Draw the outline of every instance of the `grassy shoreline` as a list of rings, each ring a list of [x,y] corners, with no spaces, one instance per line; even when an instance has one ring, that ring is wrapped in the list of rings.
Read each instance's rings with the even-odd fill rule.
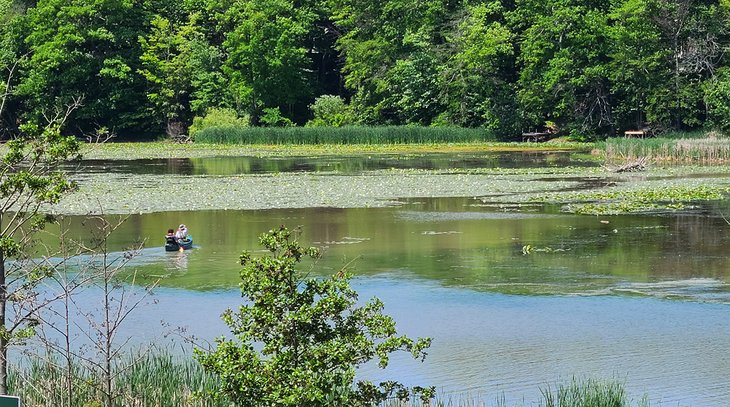
[[[188,356],[174,356],[167,352],[147,354],[141,357],[131,354],[121,356],[122,365],[129,368],[115,372],[113,390],[115,394],[114,406],[199,407],[223,407],[233,405],[223,398],[217,399],[212,396],[218,385],[217,378],[204,370],[202,366]],[[634,400],[628,395],[623,382],[616,379],[574,378],[569,381],[558,381],[554,385],[546,384],[537,385],[540,389],[539,399],[528,402],[523,399],[522,403],[508,404],[505,400],[505,395],[479,396],[452,394],[438,394],[430,404],[422,403],[414,399],[406,402],[395,400],[386,401],[381,407],[466,407],[479,406],[508,407],[531,406],[580,407],[649,407],[650,403],[646,395]],[[73,393],[69,401],[66,391],[67,372],[61,366],[54,364],[52,359],[37,357],[20,366],[12,366],[9,379],[9,394],[19,396],[24,406],[33,407],[50,406],[66,406],[70,402],[70,407],[102,407],[104,395],[100,385],[100,377],[87,368],[74,362],[72,370]],[[494,400],[493,404],[486,400]]]

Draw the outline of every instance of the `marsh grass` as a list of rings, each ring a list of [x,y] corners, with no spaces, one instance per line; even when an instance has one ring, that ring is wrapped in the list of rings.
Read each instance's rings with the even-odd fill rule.
[[[224,400],[215,400],[210,396],[217,386],[216,378],[205,372],[197,362],[183,357],[176,357],[166,353],[139,356],[129,355],[123,365],[132,367],[125,371],[117,372],[115,387],[117,394],[115,406],[134,407],[215,407],[232,405]],[[404,401],[392,400],[385,403],[380,407],[522,407],[529,406],[552,407],[650,407],[646,397],[635,403],[628,399],[623,383],[614,380],[574,379],[569,383],[541,389],[538,401],[508,403],[504,395],[492,398],[464,395],[439,396],[428,404],[416,400]],[[13,369],[9,378],[10,394],[19,396],[25,407],[48,406],[67,406],[64,391],[65,380],[64,371],[46,360],[33,359]],[[76,366],[74,370],[74,394],[70,406],[89,407],[101,406],[103,398],[96,377],[89,371]]]
[[[301,145],[330,144],[411,144],[438,143],[453,143],[495,141],[494,135],[483,129],[477,129],[450,127],[422,127],[400,126],[369,127],[365,126],[335,127],[240,127],[227,126],[207,128],[198,132],[195,137],[195,142],[218,144],[297,144]]]
[[[163,354],[129,355],[118,365],[131,367],[126,370],[115,372],[115,406],[196,407],[205,407],[230,406],[223,400],[215,400],[206,395],[218,386],[215,377],[205,372],[197,362],[163,353]],[[65,390],[65,371],[50,360],[32,359],[11,370],[9,377],[9,393],[20,397],[24,406],[68,406]],[[70,406],[80,406],[89,407],[102,405],[103,396],[100,380],[93,372],[75,365],[72,374],[74,391]],[[200,393],[200,398],[194,395]]]
[[[694,138],[690,137],[674,138],[661,138],[636,139],[616,138],[607,139],[603,146],[607,160],[614,161],[634,160],[644,156],[653,161],[693,162],[708,163],[730,162],[730,139],[726,138],[710,137]]]

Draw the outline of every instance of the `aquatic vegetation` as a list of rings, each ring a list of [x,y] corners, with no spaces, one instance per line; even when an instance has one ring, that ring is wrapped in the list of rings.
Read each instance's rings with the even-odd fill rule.
[[[600,145],[607,160],[612,161],[634,160],[642,157],[646,157],[653,161],[700,162],[708,163],[725,162],[730,161],[730,139],[726,138],[656,138],[640,139],[610,138]]]
[[[433,153],[519,151],[529,152],[534,151],[590,151],[591,145],[583,143],[530,143],[480,142],[400,144],[320,144],[316,145],[284,144],[275,145],[269,144],[215,144],[198,142],[191,144],[177,144],[166,142],[148,142],[144,143],[119,143],[89,144],[82,146],[83,159],[99,159],[122,160],[154,158],[193,158],[227,156],[283,157],[320,155],[386,154],[414,154]]]
[[[200,131],[196,134],[196,141],[207,143],[238,144],[391,144],[395,143],[404,144],[466,142],[482,141],[495,141],[496,137],[484,129],[455,127],[390,126],[371,127],[367,126],[325,127],[271,127],[267,128],[257,127],[228,126],[207,128]]]
[[[123,365],[131,368],[115,373],[116,406],[153,406],[164,407],[197,406],[201,407],[230,406],[225,400],[214,400],[204,395],[215,387],[217,382],[215,377],[205,372],[198,363],[185,357],[173,356],[166,352],[156,354],[150,353],[141,356],[132,354],[124,356]],[[9,381],[9,393],[20,397],[24,406],[63,406],[67,396],[64,392],[65,388],[65,371],[51,359],[34,358],[10,370]],[[99,378],[93,372],[75,364],[73,369],[74,393],[72,406],[101,406],[102,395],[98,382]]]
[[[617,189],[606,191],[579,192],[567,194],[563,194],[561,198],[554,196],[550,199],[560,201],[573,201],[564,206],[565,211],[581,214],[600,215],[606,215],[663,210],[680,210],[687,209],[690,203],[694,202],[718,200],[724,199],[726,193],[730,191],[728,187],[701,185],[691,186],[675,185],[670,187],[652,188],[643,187],[635,190]]]

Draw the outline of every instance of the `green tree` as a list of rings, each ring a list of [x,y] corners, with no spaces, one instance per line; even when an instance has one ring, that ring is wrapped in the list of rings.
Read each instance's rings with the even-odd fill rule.
[[[252,124],[258,125],[264,108],[278,108],[283,112],[291,112],[293,106],[302,105],[311,97],[310,61],[307,56],[307,48],[303,41],[313,26],[314,14],[306,7],[292,0],[238,0],[221,16],[223,24],[231,25],[232,31],[226,32],[223,44],[227,57],[224,63],[223,70],[227,77],[238,111],[249,114]]]
[[[339,127],[353,123],[352,113],[350,108],[340,96],[332,95],[323,95],[315,99],[315,102],[309,107],[312,113],[313,119],[308,122],[306,126],[326,126]]]
[[[195,14],[187,23],[179,26],[164,17],[156,16],[151,22],[151,31],[144,37],[140,37],[139,41],[143,52],[141,56],[142,68],[139,72],[148,80],[149,86],[147,96],[154,106],[155,116],[164,117],[166,121],[166,132],[168,136],[173,137],[186,133],[192,119],[191,104],[191,95],[193,91],[193,66],[194,46],[195,42],[203,42],[202,34],[197,30]]]
[[[13,0],[0,0],[0,136],[15,130],[14,126],[17,113],[15,107],[16,102],[13,97],[16,84],[17,86],[19,66],[24,60],[25,56],[21,55],[22,36],[20,34],[20,23],[24,14],[24,7]]]
[[[350,275],[344,270],[327,279],[308,278],[294,269],[305,257],[319,258],[319,249],[301,247],[292,231],[282,227],[261,235],[260,242],[272,255],[254,258],[246,251],[241,256],[241,291],[246,302],[237,311],[227,310],[222,317],[238,340],[217,339],[217,349],[210,353],[196,350],[197,358],[206,369],[220,377],[220,393],[237,404],[255,406],[335,406],[376,404],[391,396],[407,398],[409,391],[397,382],[385,382],[378,386],[366,381],[360,381],[353,387],[356,367],[375,358],[383,369],[388,365],[390,353],[399,350],[409,351],[415,358],[422,359],[431,340],[427,338],[413,340],[405,336],[397,336],[394,319],[383,314],[383,303],[376,298],[357,307],[358,295],[349,285]],[[426,400],[432,397],[433,389],[414,388],[414,392]]]
[[[465,10],[465,15],[454,25],[455,29],[450,35],[450,41],[453,45],[453,54],[449,56],[445,73],[446,78],[443,91],[446,108],[443,119],[448,123],[469,127],[483,126],[503,138],[510,138],[519,133],[515,112],[517,108],[514,85],[516,78],[514,67],[515,59],[514,35],[506,23],[504,16],[506,10],[499,1],[468,5]]]
[[[68,104],[83,95],[84,102],[74,114],[74,119],[65,124],[86,131],[92,131],[103,126],[111,129],[140,128],[147,124],[147,116],[143,78],[136,74],[139,61],[139,51],[138,38],[142,32],[145,22],[144,9],[134,0],[39,0],[36,5],[28,10],[25,22],[26,35],[25,41],[30,57],[24,67],[24,75],[17,92],[24,97],[26,110],[34,121],[40,121],[44,114],[56,106]]]
[[[35,266],[27,262],[28,246],[32,241],[34,235],[45,223],[45,217],[38,216],[41,206],[58,202],[60,198],[75,186],[55,167],[58,163],[77,156],[79,146],[75,138],[61,136],[59,123],[52,123],[43,129],[33,125],[24,125],[20,134],[8,143],[0,167],[0,394],[7,394],[7,383],[8,347],[33,335],[37,319],[36,313],[47,303],[33,303],[34,291],[43,280],[54,272],[52,268]]]
[[[441,80],[439,74],[443,69],[442,48],[446,46],[445,33],[452,14],[462,3],[442,0],[431,0],[419,2],[391,0],[384,3],[373,0],[340,0],[332,6],[332,19],[343,33],[337,40],[337,48],[342,53],[345,84],[353,93],[351,100],[352,107],[361,122],[377,124],[399,124],[412,123],[429,124],[443,109],[440,96]]]
[[[727,134],[730,134],[730,68],[722,68],[712,80],[708,82],[706,86],[705,99],[708,109],[708,118],[709,124],[718,128]]]
[[[611,108],[607,75],[607,2],[599,0],[595,1],[550,0],[546,1],[522,0],[516,2],[517,8],[509,17],[519,33],[518,44],[520,48],[518,63],[520,70],[518,82],[518,95],[525,128],[541,128],[547,120],[555,122],[560,129],[573,129],[592,132],[612,124]]]

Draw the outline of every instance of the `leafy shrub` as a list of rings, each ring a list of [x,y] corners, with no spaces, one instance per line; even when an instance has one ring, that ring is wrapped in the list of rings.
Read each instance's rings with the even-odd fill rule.
[[[328,278],[308,278],[294,269],[306,257],[319,258],[319,249],[302,247],[292,232],[283,226],[260,236],[260,243],[272,254],[257,258],[245,251],[240,258],[242,266],[240,287],[245,303],[236,310],[227,310],[222,317],[235,335],[237,340],[217,339],[217,349],[211,352],[196,350],[197,358],[207,370],[220,376],[220,388],[216,394],[225,396],[238,405],[254,406],[365,406],[376,405],[391,398],[407,400],[411,394],[426,402],[434,396],[434,388],[407,388],[397,382],[389,381],[376,385],[368,381],[355,381],[356,367],[374,359],[382,369],[387,366],[391,352],[404,351],[411,353],[414,358],[423,359],[430,344],[430,338],[411,339],[397,334],[394,320],[383,313],[383,304],[377,297],[358,307],[358,293],[350,287],[350,276],[345,269]]]
[[[273,108],[267,108],[263,109],[263,115],[259,118],[261,125],[267,127],[290,127],[294,125],[292,121],[288,118],[284,117],[281,113],[279,107]]]
[[[239,117],[235,110],[230,108],[211,108],[207,110],[205,117],[196,116],[193,120],[192,124],[189,128],[188,134],[192,137],[195,137],[198,132],[208,128],[225,126],[236,127],[249,127],[249,116]]]
[[[350,108],[340,96],[330,95],[323,95],[315,99],[315,102],[309,107],[313,117],[306,125],[311,127],[324,126],[340,127],[354,123],[354,116]]]

